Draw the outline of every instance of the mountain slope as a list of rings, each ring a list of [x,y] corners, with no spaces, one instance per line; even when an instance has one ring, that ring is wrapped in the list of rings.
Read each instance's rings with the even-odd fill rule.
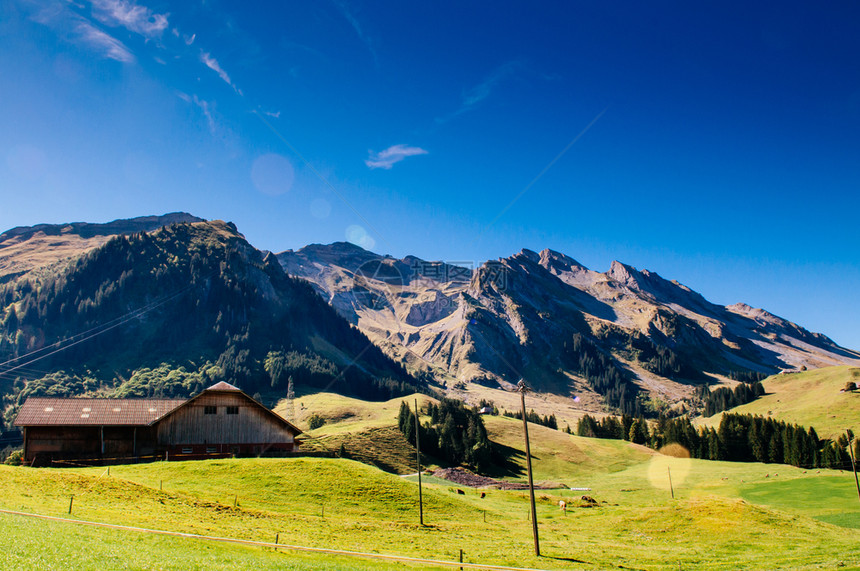
[[[168,396],[193,394],[209,382],[225,379],[248,392],[283,394],[291,377],[298,389],[325,388],[376,399],[415,390],[414,381],[398,364],[392,362],[318,296],[306,282],[289,277],[270,253],[265,255],[251,246],[231,223],[217,221],[172,224],[155,231],[116,236],[65,263],[30,272],[0,286],[0,390],[6,395],[7,414],[29,394],[114,394],[120,396]]]
[[[856,431],[860,424],[860,391],[844,391],[847,383],[860,383],[860,367],[839,366],[786,374],[775,375],[762,381],[766,394],[754,401],[728,410],[729,413],[757,415],[807,427],[813,426],[820,437],[834,439],[849,429]],[[698,424],[704,426],[719,427],[722,417],[721,413],[705,418],[697,419]]]
[[[692,385],[773,373],[782,368],[816,367],[860,363],[860,353],[841,348],[828,338],[768,313],[740,304],[726,307],[713,304],[684,285],[615,261],[606,273],[592,271],[565,255],[547,249],[539,253],[526,250],[471,270],[410,257],[400,260],[368,252],[350,244],[337,243],[329,246],[316,245],[279,254],[278,259],[290,274],[308,279],[328,302],[392,356],[448,382],[449,387],[469,381],[508,389],[522,376],[538,389],[598,403],[597,394],[612,408],[635,413],[643,400],[694,401]]]
[[[200,222],[204,220],[182,212],[156,216],[146,216],[100,224],[77,222],[66,224],[41,224],[30,227],[16,227],[0,234],[0,284],[25,274],[30,271],[65,260],[102,245],[115,235],[120,235],[152,231],[165,226],[177,223]]]

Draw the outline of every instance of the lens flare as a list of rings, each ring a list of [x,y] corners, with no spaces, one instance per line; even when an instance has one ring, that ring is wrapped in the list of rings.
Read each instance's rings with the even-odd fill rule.
[[[679,444],[669,444],[658,450],[659,454],[653,456],[649,464],[647,473],[648,479],[654,488],[670,491],[670,481],[676,492],[686,479],[691,469],[691,462],[689,450]]]
[[[294,183],[295,175],[294,168],[288,159],[278,154],[270,153],[258,157],[254,162],[251,169],[251,179],[256,188],[263,193],[272,196],[280,195],[289,191]]]

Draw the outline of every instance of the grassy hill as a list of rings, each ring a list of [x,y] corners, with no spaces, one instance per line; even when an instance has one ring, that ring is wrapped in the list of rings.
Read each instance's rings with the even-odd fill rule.
[[[298,397],[294,401],[294,411],[290,411],[286,400],[281,400],[273,409],[287,419],[294,413],[296,424],[305,431],[302,449],[306,451],[338,454],[343,446],[347,457],[374,466],[391,473],[400,474],[414,473],[416,469],[415,450],[397,428],[397,418],[401,402],[405,401],[413,407],[416,398],[421,408],[434,399],[426,395],[416,394],[381,402],[370,402],[334,393],[317,393]],[[325,421],[324,426],[309,431],[308,422],[311,415],[317,415]]]
[[[402,466],[401,474],[410,471],[415,453],[394,426],[401,398],[373,404],[327,393],[296,398],[297,420],[304,423],[312,410],[328,421],[324,426],[309,432],[308,446],[328,447],[332,442],[345,442],[347,450],[364,448],[366,464],[339,458],[241,459],[117,466],[60,470],[0,467],[4,488],[0,508],[78,519],[205,535],[273,542],[277,533],[281,543],[450,560],[463,548],[466,562],[552,569],[586,568],[685,569],[779,569],[860,568],[856,534],[860,527],[860,507],[851,473],[825,470],[815,471],[771,464],[716,462],[666,456],[628,442],[577,437],[536,425],[529,425],[536,481],[559,486],[536,493],[542,557],[533,556],[528,494],[521,491],[475,490],[435,478],[424,478],[424,527],[418,525],[416,477],[387,473],[367,464]],[[385,569],[392,563],[275,552],[266,548],[219,544],[116,530],[93,529],[0,514],[0,534],[7,538],[5,568],[104,568],[125,563],[134,568]],[[503,417],[484,417],[490,438],[505,450],[509,462],[496,476],[519,481],[526,480],[521,421]],[[592,508],[580,498],[584,493],[598,501]],[[557,505],[562,498],[571,506],[565,513]],[[68,516],[70,496],[74,495],[72,515]]]
[[[734,413],[759,415],[814,428],[821,437],[829,438],[845,432],[850,427],[856,434],[860,434],[860,391],[850,392],[840,392],[850,380],[860,384],[860,368],[841,366],[773,376],[761,381],[767,394],[752,402],[729,410]],[[723,414],[698,420],[701,425],[718,427]]]
[[[631,567],[641,569],[811,568],[860,565],[854,528],[860,528],[860,516],[850,476],[836,472],[809,473],[783,466],[710,462],[652,455],[621,470],[609,473],[586,460],[576,468],[578,485],[589,487],[599,506],[560,511],[556,502],[563,497],[575,506],[580,492],[563,489],[538,492],[538,512],[543,558],[533,556],[527,493],[488,489],[484,498],[471,489],[461,496],[453,484],[425,484],[425,528],[417,525],[417,489],[413,482],[346,459],[253,459],[115,466],[107,476],[104,467],[58,470],[0,467],[4,490],[0,507],[67,517],[70,495],[74,494],[73,518],[192,533],[269,541],[278,533],[283,543],[453,560],[462,547],[467,561],[550,569]],[[108,561],[133,561],[132,567],[163,566],[151,553],[136,559],[130,546],[160,554],[177,566],[224,568],[230,564],[271,568],[291,562],[295,568],[324,568],[328,558],[298,558],[249,547],[219,546],[108,531],[83,530],[69,525],[1,517],[0,532],[13,539],[9,561],[38,562],[45,568],[61,566],[73,559],[82,568],[94,568]],[[547,468],[536,450],[536,470],[558,474],[558,468]],[[675,500],[668,494],[668,469],[673,477]],[[359,561],[339,568],[374,568]],[[535,442],[544,447],[542,431],[535,431]],[[170,549],[178,549],[177,559],[170,559]],[[784,497],[795,498],[789,507]]]
[[[415,450],[395,427],[401,402],[406,402],[413,407],[416,398],[421,408],[434,398],[418,394],[382,402],[368,402],[333,393],[318,393],[296,398],[294,403],[296,421],[301,428],[306,429],[309,416],[316,414],[325,420],[326,424],[303,435],[306,439],[302,446],[304,450],[337,453],[342,443],[349,457],[398,474],[414,473],[416,469]],[[556,482],[575,479],[583,470],[617,471],[648,458],[655,452],[645,447],[619,441],[584,438],[536,425],[530,425],[530,432],[533,436],[532,454],[540,459],[536,478]],[[521,421],[501,416],[483,416],[490,439],[500,445],[508,460],[507,466],[501,468],[494,474],[524,480],[526,473]],[[276,412],[287,416],[287,403],[284,399],[275,408]],[[424,416],[422,422],[430,420]]]
[[[0,513],[0,527],[6,541],[3,564],[6,570],[46,570],[60,569],[93,570],[112,569],[209,570],[262,569],[340,571],[365,571],[389,569],[391,565],[385,562],[361,560],[355,558],[331,556],[321,559],[316,555],[291,551],[282,552],[269,549],[250,549],[245,546],[211,542],[202,542],[185,538],[143,534],[135,531],[96,528],[60,522],[24,518]]]

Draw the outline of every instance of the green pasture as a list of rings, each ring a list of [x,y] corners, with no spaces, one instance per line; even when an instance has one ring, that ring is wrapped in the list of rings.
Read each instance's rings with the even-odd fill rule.
[[[343,444],[349,458],[238,459],[115,466],[107,468],[40,469],[0,466],[0,508],[76,519],[214,536],[299,545],[454,561],[462,548],[466,562],[551,569],[860,569],[860,505],[850,472],[801,469],[783,465],[713,462],[666,455],[628,442],[584,438],[530,424],[535,481],[549,488],[536,492],[542,557],[534,556],[527,492],[474,489],[429,476],[424,476],[424,526],[419,524],[417,477],[397,475],[415,473],[414,452],[394,426],[401,399],[369,404],[317,395],[312,407],[327,419],[327,424],[307,434],[306,449],[335,451]],[[376,569],[404,567],[398,563],[276,552],[269,549],[84,527],[0,515],[0,531],[7,539],[6,568],[152,569],[195,568]],[[494,478],[523,482],[527,479],[521,421],[502,417],[484,417],[488,432],[503,454]],[[559,509],[559,500],[567,501],[567,511]]]
[[[337,571],[373,571],[392,568],[390,563],[335,556],[321,557],[292,551],[249,547],[224,543],[208,542],[191,539],[147,534],[134,531],[106,529],[0,514],[0,527],[4,540],[3,569],[46,571],[61,569],[89,570],[122,569],[195,570],[275,569],[291,571],[302,570]]]
[[[463,548],[467,561],[551,569],[586,568],[695,569],[859,567],[860,560],[854,527],[859,510],[845,501],[842,509],[831,509],[822,498],[850,499],[854,480],[838,472],[807,473],[787,466],[712,462],[653,455],[620,471],[587,473],[577,469],[577,487],[589,487],[590,491],[538,490],[537,505],[543,558],[533,556],[527,492],[476,490],[431,478],[425,480],[425,527],[418,525],[416,482],[343,459],[245,459],[115,466],[111,468],[47,469],[0,467],[0,479],[4,483],[3,508],[92,521],[271,542],[278,533],[281,543],[450,560]],[[79,568],[94,568],[99,561],[123,560],[132,568],[159,568],[158,555],[178,548],[182,555],[173,568],[230,566],[232,561],[259,561],[260,568],[282,565],[281,555],[258,548],[216,545],[172,538],[135,537],[155,555],[141,561],[130,556],[120,532],[79,528],[45,521],[24,523],[12,516],[0,518],[1,533],[31,537],[13,552],[26,554],[29,545],[50,565],[60,566],[70,556]],[[294,556],[298,568],[327,568],[330,556]],[[89,537],[105,538],[87,554],[75,554]],[[599,506],[586,508],[581,495],[593,496]],[[383,563],[357,561],[351,565],[379,568]],[[562,498],[571,506],[565,513],[557,505]],[[668,477],[671,471],[675,498],[671,498]]]
[[[805,427],[813,426],[821,438],[832,438],[844,433],[849,428],[860,435],[860,391],[846,392],[842,391],[850,380],[860,385],[860,368],[844,366],[838,366],[787,374],[771,376],[761,382],[767,394],[750,403],[731,409],[732,413],[749,414],[775,418],[791,424],[798,424]],[[700,425],[719,427],[722,414],[698,420]]]

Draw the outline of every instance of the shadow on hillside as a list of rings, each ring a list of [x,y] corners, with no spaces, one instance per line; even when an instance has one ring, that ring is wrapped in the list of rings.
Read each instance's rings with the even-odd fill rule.
[[[492,443],[494,451],[493,458],[493,466],[488,470],[486,475],[494,478],[511,477],[522,477],[525,473],[520,464],[515,461],[515,459],[522,461],[524,464],[525,456],[524,452],[509,446],[495,442]],[[536,458],[533,453],[531,458]]]

